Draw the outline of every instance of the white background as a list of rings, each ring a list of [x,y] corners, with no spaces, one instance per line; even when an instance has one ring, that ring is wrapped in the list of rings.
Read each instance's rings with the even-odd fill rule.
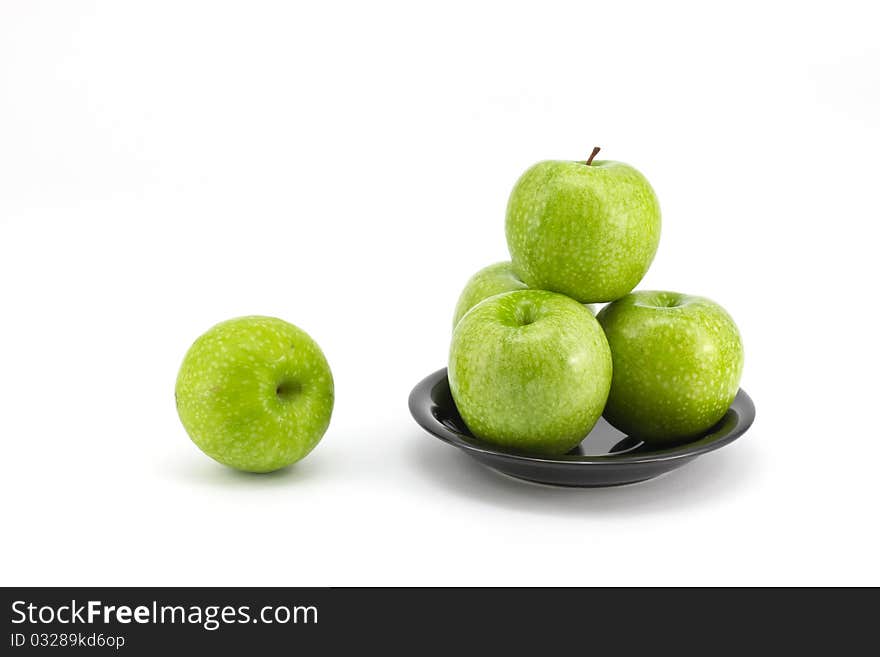
[[[2,441],[0,581],[8,585],[880,584],[878,525],[877,241],[880,198],[880,52],[876,3],[742,2],[738,3],[536,2],[323,2],[21,2],[0,4],[0,437]],[[507,256],[502,227],[507,196],[519,173],[540,158],[584,159],[593,145],[643,170],[660,197],[664,223],[659,253],[642,286],[713,296],[735,316],[747,346],[743,384],[756,402],[758,418],[745,438],[657,481],[619,489],[561,490],[518,483],[484,469],[421,431],[407,413],[407,394],[418,379],[445,364],[453,305],[468,275]],[[321,344],[333,368],[338,395],[332,425],[313,455],[288,470],[266,477],[236,473],[209,460],[191,444],[176,415],[172,393],[178,366],[191,341],[217,321],[244,314],[270,314],[300,325]]]

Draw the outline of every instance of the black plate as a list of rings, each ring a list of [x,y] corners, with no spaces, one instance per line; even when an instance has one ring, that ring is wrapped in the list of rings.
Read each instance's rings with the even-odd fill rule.
[[[682,466],[701,455],[731,443],[750,427],[755,417],[755,410],[752,399],[740,388],[730,408],[720,422],[703,436],[685,443],[660,448],[650,447],[637,439],[627,436],[610,425],[602,418],[579,446],[566,455],[555,457],[540,457],[496,447],[472,436],[458,413],[450,392],[446,368],[429,375],[414,387],[409,398],[409,408],[416,422],[431,434],[462,450],[483,464],[510,476],[542,484],[581,487],[601,487],[634,483],[653,478]]]

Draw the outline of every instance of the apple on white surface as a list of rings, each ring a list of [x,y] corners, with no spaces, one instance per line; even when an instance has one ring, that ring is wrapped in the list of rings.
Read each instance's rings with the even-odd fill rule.
[[[218,324],[199,337],[187,352],[178,375],[175,392],[178,414],[192,441],[206,454],[221,463],[240,470],[255,472],[267,472],[283,468],[305,457],[319,442],[329,425],[334,402],[334,383],[329,366],[320,348],[310,336],[296,326],[273,317],[249,316],[229,320]]]

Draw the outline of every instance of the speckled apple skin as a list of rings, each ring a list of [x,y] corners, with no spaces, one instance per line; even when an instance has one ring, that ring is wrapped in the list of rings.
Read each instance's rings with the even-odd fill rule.
[[[211,458],[236,469],[253,472],[269,472],[285,467],[305,457],[319,442],[329,425],[334,402],[334,384],[329,366],[320,348],[310,336],[299,328],[280,319],[258,316],[248,316],[229,320],[216,325],[196,340],[187,353],[178,375],[175,392],[178,414],[192,441]]]
[[[529,287],[514,273],[511,261],[494,263],[482,269],[471,277],[460,295],[455,308],[453,323],[453,328],[457,325],[461,318],[473,307],[485,299],[498,294],[511,291],[527,289]]]
[[[450,351],[448,373],[451,392],[463,420],[476,437],[500,446],[545,455],[565,454],[582,441],[601,415],[611,382],[612,362],[606,339],[597,321],[585,306],[565,296],[541,290],[526,290],[499,294],[483,301],[469,311],[454,329]]]
[[[597,318],[604,330],[611,350],[614,367],[610,395],[603,415],[611,424],[625,433],[653,443],[668,443],[695,437],[708,430],[722,418],[736,395],[742,371],[744,356],[740,333],[732,318],[720,305],[706,298],[670,292],[640,291],[628,295],[603,308]]]
[[[584,303],[613,301],[628,293],[637,285],[649,268],[659,244],[661,221],[660,207],[654,191],[644,176],[631,166],[619,162],[594,160],[590,166],[584,162],[564,161],[543,161],[533,166],[520,177],[509,198],[506,217],[506,237],[515,272],[529,287],[560,292]]]
[[[497,294],[530,288],[515,274],[511,261],[506,261],[493,264],[482,269],[471,277],[460,295],[455,310],[453,324],[453,329],[464,315],[473,307],[482,301]],[[585,307],[595,316],[596,308],[586,303]]]

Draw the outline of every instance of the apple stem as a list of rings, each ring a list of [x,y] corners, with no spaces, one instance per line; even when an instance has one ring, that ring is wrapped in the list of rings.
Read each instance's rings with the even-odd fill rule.
[[[601,150],[600,147],[596,146],[597,147],[594,147],[591,154],[587,160],[586,163],[587,166],[590,166],[592,162],[595,157],[599,152]]]

